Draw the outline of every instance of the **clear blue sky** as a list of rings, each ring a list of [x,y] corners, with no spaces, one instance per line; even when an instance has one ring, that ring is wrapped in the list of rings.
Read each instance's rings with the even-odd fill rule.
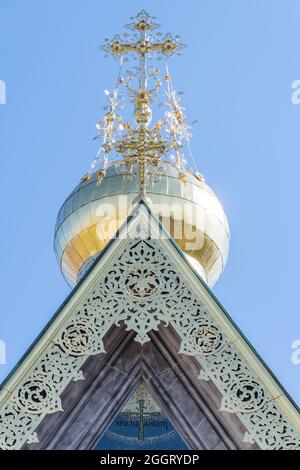
[[[179,34],[188,46],[181,57],[171,60],[175,86],[185,91],[184,102],[191,120],[198,119],[191,145],[200,169],[221,200],[229,218],[232,239],[228,265],[214,292],[296,401],[300,404],[300,367],[291,363],[291,342],[300,338],[299,251],[300,171],[300,107],[291,103],[291,82],[300,78],[300,0],[149,0],[145,1],[57,0],[0,0],[0,77],[7,85],[7,105],[0,105],[1,223],[0,239],[2,267],[0,274],[1,303],[0,312],[0,338],[7,342],[7,366],[0,365],[0,378],[3,379],[68,294],[69,289],[60,275],[53,251],[53,234],[56,215],[64,199],[86,171],[97,150],[92,140],[104,100],[103,89],[110,88],[117,74],[117,65],[110,59],[105,59],[98,48],[105,38],[122,31],[130,16],[144,8],[157,17],[164,30]]]

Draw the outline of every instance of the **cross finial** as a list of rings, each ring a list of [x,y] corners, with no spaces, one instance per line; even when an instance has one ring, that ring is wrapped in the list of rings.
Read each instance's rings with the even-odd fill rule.
[[[135,16],[137,17],[132,17],[132,22],[125,27],[134,33],[138,33],[136,40],[127,40],[128,34],[125,34],[124,40],[120,35],[116,35],[103,46],[100,47],[114,57],[119,57],[129,52],[136,53],[143,57],[144,57],[153,52],[161,53],[161,55],[167,58],[179,52],[184,45],[179,42],[179,37],[167,34],[161,39],[162,34],[159,32],[155,34],[151,34],[152,31],[159,28],[158,24],[154,23],[155,17],[150,16],[144,9]]]
[[[122,35],[116,35],[110,40],[106,38],[105,45],[99,47],[108,54],[120,59],[120,68],[117,84],[113,93],[107,92],[110,101],[107,112],[97,125],[102,143],[96,159],[102,151],[104,155],[103,166],[98,173],[98,185],[106,175],[106,169],[108,165],[108,154],[113,151],[122,156],[122,161],[118,164],[131,168],[137,165],[139,178],[139,196],[146,196],[146,174],[151,172],[153,180],[160,179],[160,159],[171,152],[176,154],[169,157],[176,162],[180,181],[186,181],[182,172],[184,161],[181,149],[183,139],[189,145],[190,127],[185,121],[184,110],[179,103],[179,99],[173,88],[168,69],[165,78],[167,85],[165,119],[157,121],[151,128],[152,113],[151,104],[158,95],[161,84],[159,68],[154,67],[147,64],[149,58],[161,60],[179,54],[184,45],[179,41],[179,37],[169,33],[164,35],[159,30],[160,26],[155,23],[155,17],[151,16],[143,9],[131,21],[126,27],[126,32]],[[134,103],[134,111],[133,116],[135,125],[124,121],[122,116],[117,113],[119,102],[123,99],[119,93],[120,85],[128,91],[129,100]],[[139,59],[139,66],[126,71],[125,77],[121,77],[121,67],[131,54]],[[138,87],[132,87],[132,80],[138,79]],[[148,86],[148,82],[154,82],[154,87]]]

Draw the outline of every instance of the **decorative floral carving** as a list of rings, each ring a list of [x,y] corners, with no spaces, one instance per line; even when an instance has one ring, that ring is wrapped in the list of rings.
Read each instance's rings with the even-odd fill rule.
[[[296,432],[288,421],[283,415],[278,407],[273,401],[269,401],[259,410],[255,410],[255,412],[244,414],[239,414],[240,419],[248,430],[245,435],[244,441],[249,442],[257,442],[262,449],[273,450],[300,450],[300,442],[299,433]]]
[[[299,448],[300,442],[299,432],[295,431],[259,379],[252,371],[235,346],[234,342],[230,342],[207,308],[190,290],[171,262],[162,252],[158,241],[149,239],[144,228],[140,226],[137,229],[137,239],[128,239],[127,244],[121,255],[82,299],[80,308],[70,313],[68,321],[63,325],[26,377],[2,406],[0,410],[0,449],[18,449],[26,442],[32,442],[36,439],[35,430],[45,415],[61,409],[60,396],[69,381],[82,379],[81,367],[88,356],[103,352],[103,338],[112,325],[124,322],[128,330],[133,330],[136,334],[135,339],[142,344],[150,340],[149,332],[158,329],[160,324],[166,325],[171,324],[181,338],[180,353],[194,356],[199,361],[201,368],[200,379],[212,380],[223,396],[221,408],[237,414],[247,430],[245,440],[258,443],[262,449],[282,449]]]
[[[33,377],[24,383],[20,389],[19,387],[18,393],[16,397],[16,401],[20,408],[31,414],[39,414],[45,411],[51,413],[62,409],[60,399],[56,392],[55,388],[47,378],[48,377],[35,375]]]
[[[196,356],[208,355],[215,354],[220,351],[223,346],[224,348],[225,340],[220,330],[214,325],[206,319],[199,318],[199,320],[195,320],[190,327],[187,327],[186,333],[182,340],[180,349],[180,353]]]
[[[0,422],[0,448],[3,450],[12,450],[21,448],[21,447],[32,434],[33,430],[37,427],[41,420],[41,415],[36,415],[25,413],[11,400],[2,411],[1,409]]]
[[[76,320],[66,327],[58,341],[58,344],[61,345],[62,349],[67,352],[71,356],[87,356],[99,353],[100,352],[104,352],[104,349],[102,340],[94,329],[92,322],[90,325],[86,318],[76,318]]]
[[[243,373],[238,375],[236,380],[231,381],[230,385],[226,392],[226,396],[223,396],[221,404],[221,410],[233,412],[252,412],[261,408],[264,404],[266,400],[266,395],[265,390],[261,387],[259,383],[251,378],[248,374]]]
[[[128,293],[134,297],[141,298],[148,298],[155,294],[159,286],[160,282],[158,278],[154,272],[146,268],[140,268],[130,272],[127,276],[125,280],[125,285]]]

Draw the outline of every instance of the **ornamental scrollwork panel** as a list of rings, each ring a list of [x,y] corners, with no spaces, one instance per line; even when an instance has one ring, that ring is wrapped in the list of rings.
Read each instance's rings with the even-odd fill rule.
[[[34,429],[38,426],[41,421],[41,415],[31,414],[23,412],[12,400],[1,412],[0,423],[0,448],[3,450],[9,450],[20,449],[29,436],[32,435]]]
[[[103,338],[112,326],[123,322],[128,330],[132,330],[136,333],[135,340],[143,344],[150,340],[149,332],[157,330],[161,326],[171,325],[181,338],[180,353],[194,356],[201,366],[200,379],[212,380],[222,394],[221,409],[238,415],[247,430],[245,437],[249,442],[257,442],[261,448],[298,448],[300,444],[300,437],[280,411],[258,377],[254,374],[235,346],[226,336],[204,304],[190,290],[174,265],[162,252],[159,241],[149,238],[144,227],[139,225],[137,238],[130,239],[119,258],[103,273],[100,280],[90,288],[77,311],[71,312],[61,329],[49,344],[39,361],[9,398],[0,411],[0,449],[18,449],[26,442],[35,442],[37,438],[35,430],[46,414],[61,410],[60,395],[70,381],[84,379],[81,368],[87,357],[104,351]]]
[[[238,414],[240,419],[248,430],[244,437],[244,441],[252,443],[257,442],[262,449],[269,450],[299,450],[299,436],[278,408],[273,401],[268,401],[260,410],[246,414]]]
[[[71,356],[68,351],[64,351],[55,343],[42,357],[40,361],[31,374],[22,383],[14,394],[13,399],[18,409],[31,414],[39,414],[44,413],[49,414],[58,411],[62,411],[60,395],[68,383],[74,378],[78,379],[78,372],[85,359],[79,357]]]
[[[212,380],[221,392],[223,396],[220,409],[230,412],[241,412],[246,413],[256,411],[263,407],[266,401],[272,400],[258,378],[250,370],[247,366],[244,360],[231,344],[227,344],[217,353],[213,355],[204,357],[199,355],[197,358],[203,368],[200,374],[200,378],[207,380]]]
[[[199,316],[199,317],[186,327],[186,333],[182,339],[179,352],[185,354],[198,357],[201,356],[209,356],[218,353],[226,345],[225,339],[222,333],[212,322],[205,318]],[[180,325],[179,331],[182,331],[182,326]],[[173,322],[176,329],[176,322]]]

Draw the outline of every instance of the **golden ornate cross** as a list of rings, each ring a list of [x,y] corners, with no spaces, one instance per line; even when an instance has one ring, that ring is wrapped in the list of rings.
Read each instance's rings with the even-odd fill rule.
[[[156,33],[155,38],[152,38],[150,32],[160,27],[152,21],[156,18],[151,16],[143,9],[136,17],[132,17],[133,22],[126,26],[126,28],[139,35],[138,40],[128,42],[119,35],[114,36],[112,40],[106,40],[106,44],[100,48],[113,56],[113,57],[118,58],[129,52],[137,53],[140,57],[140,90],[146,90],[146,56],[154,52],[162,54],[160,56],[167,58],[180,51],[185,46],[179,42],[178,36],[173,37],[171,34],[167,34],[162,41],[157,40],[161,35],[161,33]],[[126,36],[131,36],[127,32]]]
[[[137,42],[133,43],[123,43],[119,36],[115,36],[111,43],[105,48],[106,51],[117,57],[122,55],[126,52],[135,52],[141,55],[145,55],[150,53],[154,51],[161,51],[165,56],[171,55],[178,50],[178,46],[176,42],[172,38],[168,38],[160,43],[153,43],[147,39],[141,38]],[[140,32],[143,34],[143,31]]]
[[[160,85],[160,81],[157,81],[154,90],[147,89],[147,80],[153,73],[153,68],[147,66],[147,59],[152,53],[157,55],[159,59],[166,59],[179,52],[185,46],[179,42],[179,37],[168,33],[164,36],[159,32],[152,32],[160,27],[154,22],[155,18],[150,15],[143,9],[137,16],[131,18],[132,22],[126,26],[127,31],[123,37],[116,35],[110,40],[106,39],[106,44],[99,48],[116,58],[122,59],[128,53],[133,53],[139,55],[139,67],[135,67],[132,73],[138,80],[139,84],[138,89],[132,89],[128,82],[123,83],[133,96],[134,106],[134,118],[137,128],[130,128],[124,136],[113,143],[112,148],[122,155],[125,163],[131,165],[138,162],[139,174],[139,194],[145,197],[145,168],[148,163],[153,167],[157,166],[162,156],[169,150],[166,139],[161,136],[160,132],[161,122],[149,129],[152,116],[150,105]]]

